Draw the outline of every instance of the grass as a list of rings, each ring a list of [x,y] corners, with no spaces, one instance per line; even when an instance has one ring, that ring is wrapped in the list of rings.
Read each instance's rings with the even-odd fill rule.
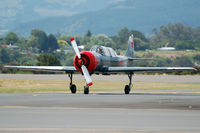
[[[200,54],[200,51],[161,51],[154,50],[150,51],[137,51],[136,50],[135,55],[141,57],[151,55],[153,55],[153,57],[160,56],[160,57],[169,58],[173,58],[185,56],[194,56],[198,54]]]
[[[69,89],[69,81],[61,80],[55,80],[57,81],[51,80],[15,80],[1,79],[0,82],[0,93],[28,93],[47,92],[60,92],[58,93],[66,92],[70,92]],[[134,82],[133,89],[134,90],[165,90],[184,89],[200,89],[200,84],[180,83],[170,83],[150,82]],[[123,91],[124,87],[127,83],[128,82],[122,82],[98,81],[94,81],[94,85],[89,89],[93,92],[104,91]],[[83,90],[83,86],[85,85],[85,81],[81,80],[83,81],[74,81],[74,84],[78,85],[77,86],[77,92],[82,92]]]

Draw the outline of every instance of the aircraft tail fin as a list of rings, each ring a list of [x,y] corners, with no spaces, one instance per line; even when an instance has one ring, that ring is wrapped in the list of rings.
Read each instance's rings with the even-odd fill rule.
[[[133,58],[134,56],[134,38],[132,34],[129,38],[128,42],[128,46],[126,51],[125,56],[129,58]]]

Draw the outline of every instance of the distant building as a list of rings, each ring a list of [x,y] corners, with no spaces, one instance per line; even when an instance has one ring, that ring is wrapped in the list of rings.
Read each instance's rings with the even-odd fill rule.
[[[63,50],[65,53],[66,54],[69,52],[73,51],[73,48],[70,46],[64,46],[64,49]],[[85,46],[83,45],[79,46],[78,47],[80,51],[81,51],[85,49]],[[63,51],[60,49],[55,50],[58,52],[59,52]]]
[[[174,51],[176,49],[173,47],[160,47],[162,48],[158,48],[157,50],[164,51]]]
[[[83,45],[77,47],[80,49],[83,50],[85,49],[85,46]]]
[[[15,45],[10,44],[8,45],[1,45],[1,47],[6,48],[17,50],[19,50],[19,47]]]

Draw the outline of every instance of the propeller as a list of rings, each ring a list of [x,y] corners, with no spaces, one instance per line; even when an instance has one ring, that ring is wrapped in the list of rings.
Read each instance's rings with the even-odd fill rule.
[[[71,38],[70,40],[73,48],[76,54],[80,60],[80,61],[82,64],[81,68],[85,79],[88,86],[91,86],[93,84],[92,81],[92,80],[88,71],[84,64],[83,63],[83,59],[82,61],[81,56],[76,42],[74,38]]]
[[[81,56],[76,42],[74,38],[72,38],[70,39],[73,49],[74,47],[74,50],[80,60],[81,58]]]

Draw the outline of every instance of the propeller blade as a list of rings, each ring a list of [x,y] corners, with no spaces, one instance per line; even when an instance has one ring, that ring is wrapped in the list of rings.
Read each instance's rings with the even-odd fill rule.
[[[77,44],[74,38],[72,38],[70,39],[73,49],[74,47],[74,50],[77,55],[80,60],[81,58],[81,56],[79,50],[77,46]]]
[[[93,84],[92,81],[92,80],[89,73],[87,69],[83,64],[81,68],[82,68],[82,71],[84,75],[87,85],[90,86]]]

